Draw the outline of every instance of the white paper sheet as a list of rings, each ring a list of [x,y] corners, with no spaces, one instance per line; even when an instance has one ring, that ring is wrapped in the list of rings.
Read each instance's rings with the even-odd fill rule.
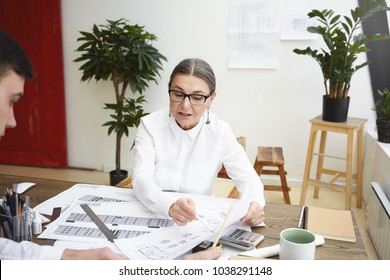
[[[314,20],[310,19],[306,16],[292,15],[284,15],[282,21],[281,25],[281,29],[280,40],[314,40],[316,37],[316,35],[307,31],[307,27],[316,25],[316,22]]]
[[[54,207],[61,207],[62,212],[66,210],[72,203],[78,200],[89,202],[111,202],[138,201],[133,192],[132,189],[115,187],[102,185],[84,184],[77,184],[62,192],[56,196],[49,199],[36,206],[34,210],[42,214],[51,215]]]
[[[28,182],[21,182],[23,183],[18,183],[17,186],[17,193],[20,194],[21,194],[28,190],[36,185],[36,183]]]
[[[139,202],[97,202],[93,203],[88,203],[91,209],[93,210],[109,229],[113,231],[117,238],[128,238],[155,231],[165,226],[173,226],[173,220],[165,218],[160,215],[151,212]],[[37,238],[84,242],[97,243],[107,242],[107,238],[104,235],[91,220],[80,206],[84,201],[75,202],[53,222],[48,225],[44,231]]]
[[[124,254],[131,259],[144,260],[155,260],[159,259],[166,260],[176,259],[203,241],[206,240],[214,241],[233,202],[234,205],[232,211],[227,219],[223,233],[225,233],[247,213],[249,205],[249,201],[239,200],[231,200],[226,204],[227,200],[204,196],[190,197],[195,200],[195,205],[203,204],[202,208],[205,219],[214,230],[210,231],[204,224],[196,220],[184,226],[177,226],[165,228],[155,232],[129,239],[118,239],[114,240],[117,245]],[[205,201],[213,199],[213,202],[209,201],[206,205]]]
[[[256,68],[265,69],[274,69],[278,67],[279,28],[278,9],[278,1],[274,0],[230,0],[229,5],[229,19],[228,34],[229,56],[228,68],[245,68],[252,69]]]
[[[240,219],[246,214],[249,208],[249,201],[244,199],[240,200],[201,195],[171,192],[170,194],[177,198],[190,198],[194,200],[197,214],[204,220],[206,224],[198,220],[189,223],[185,226],[176,226],[172,220],[153,213],[137,200],[132,189],[122,189],[115,187],[97,185],[77,184],[67,190],[36,207],[40,212],[51,214],[53,207],[61,207],[66,210],[53,222],[47,225],[47,229],[37,238],[43,238],[74,242],[74,247],[78,246],[77,242],[89,243],[93,246],[101,246],[97,244],[107,244],[107,239],[79,206],[83,203],[88,203],[92,210],[102,219],[106,226],[114,232],[118,238],[114,241],[123,254],[133,259],[175,259],[188,252],[194,247],[205,240],[214,241],[230,207],[234,202],[234,207],[230,214],[223,232],[224,233],[237,224]],[[154,226],[149,227],[151,221],[153,225],[166,225],[159,227]],[[170,225],[167,221],[171,221]]]

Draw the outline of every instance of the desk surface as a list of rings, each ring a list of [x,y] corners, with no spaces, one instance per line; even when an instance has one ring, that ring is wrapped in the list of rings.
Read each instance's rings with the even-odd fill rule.
[[[274,245],[279,243],[279,234],[284,228],[297,227],[302,207],[303,206],[274,203],[268,203],[265,209],[266,215],[266,219],[265,221],[266,227],[252,228],[252,230],[266,236],[263,242],[259,244],[258,248]],[[349,260],[368,259],[368,258],[361,235],[354,216],[353,217],[354,226],[357,242],[348,242],[329,239],[325,239],[325,244],[317,247],[315,259],[321,260],[332,260],[341,259]]]
[[[285,228],[297,226],[301,210],[301,206],[275,203],[268,203],[266,207],[266,227],[253,228],[253,231],[263,234],[266,238],[257,248],[274,245],[279,243],[279,233]],[[11,187],[12,183],[29,182],[33,182],[37,184],[23,195],[30,195],[31,205],[33,208],[40,203],[56,195],[77,183],[71,182],[24,177],[19,177],[0,174],[0,192],[3,193],[6,187]],[[324,245],[317,247],[316,254],[316,259],[345,259],[349,260],[358,259],[366,259],[368,258],[355,218],[354,220],[355,230],[357,241],[353,243],[349,242],[326,239]],[[33,239],[38,243],[43,244],[44,241]]]

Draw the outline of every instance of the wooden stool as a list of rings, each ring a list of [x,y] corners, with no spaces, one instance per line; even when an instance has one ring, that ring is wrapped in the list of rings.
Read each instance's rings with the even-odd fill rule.
[[[311,128],[309,143],[307,153],[303,182],[301,191],[300,204],[304,206],[308,185],[312,185],[315,187],[314,196],[317,199],[319,195],[319,188],[325,188],[345,193],[345,209],[350,210],[351,206],[352,180],[357,180],[357,208],[361,208],[362,198],[362,180],[363,158],[363,141],[364,125],[367,120],[358,118],[348,118],[346,122],[341,123],[324,121],[322,119],[322,114],[310,120]],[[337,156],[330,156],[325,154],[325,149],[327,132],[342,133],[347,135],[347,145],[346,158],[342,158]],[[346,160],[346,171],[344,172],[332,169],[324,168],[324,157],[329,157]],[[313,155],[317,155],[318,159],[315,180],[310,178],[310,174]],[[353,175],[354,147],[355,143],[354,140],[355,132],[357,135],[357,172]],[[318,131],[321,131],[321,138],[318,153],[313,153]],[[333,183],[340,177],[346,177],[346,184],[342,186]],[[321,181],[321,174],[333,175],[329,182]]]
[[[291,204],[290,199],[289,192],[290,188],[287,185],[286,175],[287,173],[284,169],[284,159],[283,152],[281,147],[258,147],[257,156],[254,165],[256,171],[259,175],[264,174],[275,175],[279,175],[281,183],[281,186],[271,185],[264,185],[264,190],[281,191],[283,192],[284,200],[286,204]],[[264,167],[276,167],[278,170],[272,169],[264,169]]]

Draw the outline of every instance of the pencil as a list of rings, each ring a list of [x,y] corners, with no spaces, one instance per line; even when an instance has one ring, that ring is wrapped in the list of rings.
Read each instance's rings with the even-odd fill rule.
[[[18,242],[20,241],[20,224],[21,220],[19,215],[21,211],[21,205],[19,202],[18,192],[17,194],[16,192],[14,196],[15,198],[15,213],[16,213],[14,217],[14,240]]]
[[[233,208],[234,204],[234,201],[231,205],[229,210],[225,217],[225,218],[220,228],[217,236],[212,246],[214,248],[216,247],[221,236],[225,227],[225,225]]]

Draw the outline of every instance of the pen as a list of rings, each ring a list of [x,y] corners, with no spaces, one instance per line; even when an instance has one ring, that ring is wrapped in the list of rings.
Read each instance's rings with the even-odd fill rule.
[[[305,215],[305,212],[306,206],[303,206],[301,210],[301,212],[298,224],[298,228],[303,228],[303,221],[305,217],[304,213]]]
[[[308,207],[304,206],[303,205],[301,212],[298,224],[298,228],[306,229],[307,227],[306,222],[307,224]]]
[[[15,183],[13,185],[13,192],[16,193],[17,193],[18,185],[19,184]]]
[[[6,198],[7,204],[9,207],[11,211],[11,215],[13,216],[15,215],[14,210],[15,210],[14,205],[14,201],[15,201],[13,196],[13,192],[8,188],[6,190]]]
[[[14,240],[18,242],[20,241],[20,218],[19,214],[21,211],[21,207],[20,209],[21,204],[19,202],[19,197],[17,193],[15,193],[14,196],[14,201],[15,201],[14,205],[15,209],[14,208],[15,213],[14,220]]]
[[[30,205],[30,198],[29,196],[25,196],[24,205],[24,210],[23,212],[25,216],[25,222],[26,222],[25,226],[25,230],[26,240],[31,240],[31,222]]]
[[[20,235],[21,241],[26,240],[28,240],[28,213],[26,200],[27,202],[28,198],[27,196],[25,199],[21,199],[20,202],[21,205],[22,203],[22,208],[20,216],[21,221],[20,224]]]
[[[1,205],[0,210],[0,222],[4,232],[4,236],[10,239],[12,239],[12,233],[7,217],[6,213]]]
[[[9,225],[10,223],[11,228],[13,228],[13,218],[10,205],[5,205],[5,210],[4,208],[7,218],[8,216]]]
[[[196,215],[196,219],[198,220],[212,232],[214,232],[214,231],[213,227],[212,229],[208,222],[203,219],[203,218],[198,215]]]

